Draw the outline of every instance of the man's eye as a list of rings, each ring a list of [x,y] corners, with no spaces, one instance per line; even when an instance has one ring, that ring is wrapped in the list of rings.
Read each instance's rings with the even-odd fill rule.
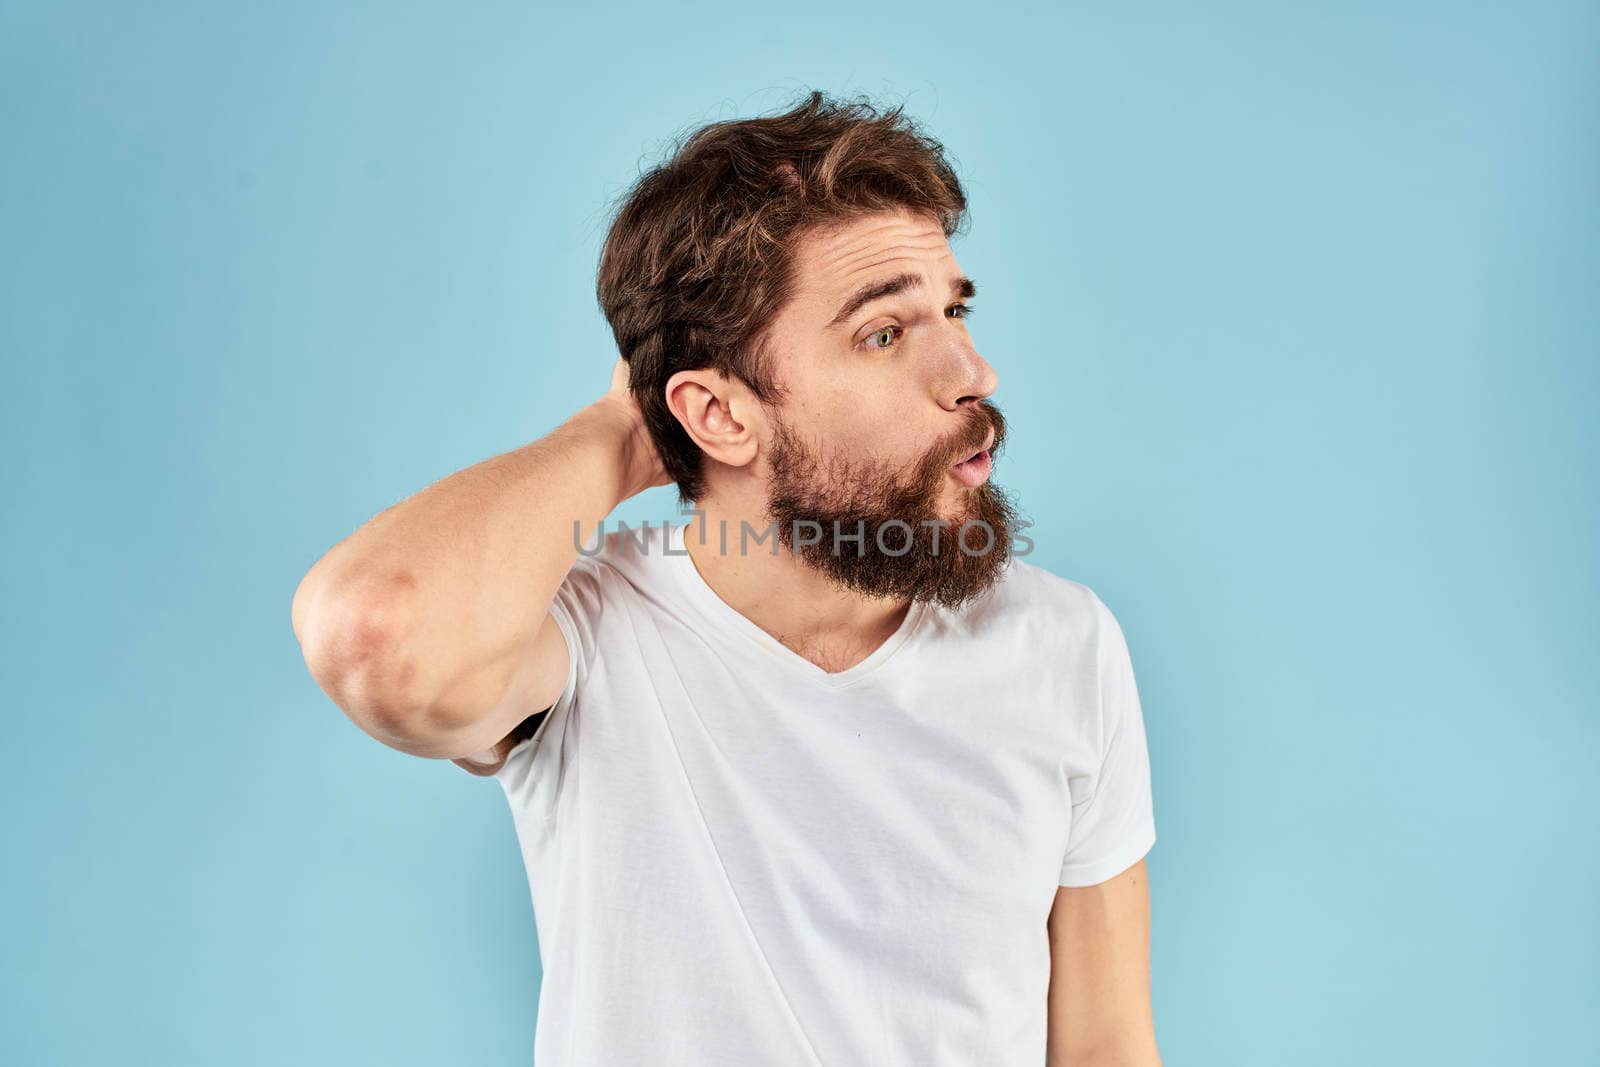
[[[892,346],[894,338],[901,332],[901,328],[897,326],[887,326],[867,336],[862,342],[866,347],[876,350],[882,350]],[[947,311],[960,313],[951,316],[963,320],[975,313],[975,309],[972,305],[965,303],[958,303],[951,306]],[[892,338],[881,344],[869,344],[872,338],[882,337],[886,335]]]
[[[897,335],[900,328],[895,326],[886,326],[871,334],[863,342],[869,342],[874,338],[881,337],[885,335]],[[883,345],[877,345],[867,344],[867,347],[880,350],[889,347],[892,342],[885,342]]]

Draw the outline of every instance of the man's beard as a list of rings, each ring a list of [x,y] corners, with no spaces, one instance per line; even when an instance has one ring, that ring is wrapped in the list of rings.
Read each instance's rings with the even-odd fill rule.
[[[998,408],[983,400],[973,407],[967,426],[941,441],[912,469],[886,469],[869,456],[857,464],[838,454],[829,462],[778,418],[770,460],[771,475],[767,508],[779,540],[790,552],[851,590],[873,597],[907,597],[955,608],[992,587],[1010,558],[1016,511],[1007,493],[987,481],[975,488],[959,487],[959,512],[946,518],[938,509],[952,465],[981,449],[992,425],[995,437],[989,456],[997,456],[1005,439],[1006,425]]]

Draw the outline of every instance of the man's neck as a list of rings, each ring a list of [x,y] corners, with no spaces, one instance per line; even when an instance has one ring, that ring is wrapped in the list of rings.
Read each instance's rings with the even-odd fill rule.
[[[844,588],[796,556],[780,542],[773,554],[776,532],[766,518],[758,518],[752,510],[729,507],[710,499],[695,503],[702,515],[692,516],[684,532],[684,546],[701,577],[720,599],[799,655],[833,674],[863,661],[897,631],[910,607],[910,599],[867,598]]]

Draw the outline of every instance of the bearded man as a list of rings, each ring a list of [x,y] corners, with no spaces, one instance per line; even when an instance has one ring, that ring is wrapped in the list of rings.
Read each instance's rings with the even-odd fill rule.
[[[543,968],[534,1053],[539,1065],[882,1065],[1014,1067],[1159,1064],[1149,994],[1149,903],[1144,858],[1156,839],[1144,725],[1125,638],[1094,591],[1019,558],[1017,510],[990,476],[1006,438],[994,369],[979,353],[967,324],[976,290],[948,244],[966,221],[966,197],[940,146],[900,111],[812,95],[786,113],[704,126],[626,192],[601,253],[597,294],[619,350],[609,389],[542,439],[458,472],[377,516],[326,554],[296,590],[292,619],[313,676],[360,728],[390,747],[498,779],[510,804],[531,888]],[[648,487],[673,484],[694,520],[605,533],[604,518]]]

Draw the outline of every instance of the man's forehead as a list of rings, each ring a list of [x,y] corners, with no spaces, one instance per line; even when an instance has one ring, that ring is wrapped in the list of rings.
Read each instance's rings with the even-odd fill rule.
[[[836,301],[862,283],[884,273],[892,274],[907,268],[917,270],[911,261],[947,260],[954,270],[954,257],[940,223],[931,215],[913,215],[909,213],[882,213],[808,235],[797,248],[796,263],[800,290],[807,301]],[[939,278],[930,279],[937,286]]]

